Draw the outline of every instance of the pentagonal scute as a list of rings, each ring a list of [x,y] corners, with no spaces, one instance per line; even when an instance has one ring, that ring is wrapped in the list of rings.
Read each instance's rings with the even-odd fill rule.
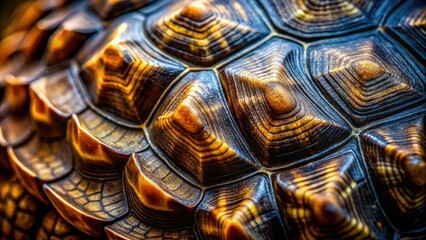
[[[272,22],[280,31],[297,36],[297,37],[314,39],[322,37],[329,37],[356,31],[362,29],[370,28],[378,25],[385,19],[387,15],[399,1],[389,0],[380,1],[380,2],[368,0],[355,1],[345,0],[331,0],[325,1],[309,0],[305,1],[283,0],[260,0]]]
[[[298,161],[318,154],[330,147],[341,142],[350,136],[351,130],[347,124],[333,111],[328,108],[327,104],[311,86],[311,82],[305,74],[302,65],[302,58],[303,48],[299,45],[285,40],[273,39],[265,44],[260,48],[224,67],[219,74],[230,107],[241,130],[252,150],[266,167],[288,166]]]
[[[151,48],[142,35],[143,23],[143,18],[138,15],[131,15],[114,24],[104,38],[103,43],[97,44],[93,50],[83,52],[88,54],[85,58],[81,68],[81,76],[88,92],[95,105],[133,122],[138,123],[144,122],[164,91],[168,86],[184,69],[180,64],[160,54]]]
[[[413,0],[411,1],[405,1],[396,9],[392,13],[388,19],[386,25],[385,29],[406,44],[404,46],[411,50],[412,53],[420,58],[424,63],[426,60],[426,32],[424,31],[425,21],[424,23],[426,8],[426,2],[422,0]]]
[[[342,39],[330,40],[314,44],[308,48],[308,67],[314,79],[324,92],[344,113],[356,126],[363,126],[409,108],[416,106],[420,103],[424,103],[426,97],[424,81],[425,75],[411,58],[408,58],[396,44],[381,33],[369,33]]]
[[[424,219],[415,216],[426,216],[426,143],[425,116],[421,116],[416,118],[398,121],[363,132],[361,136],[362,141],[362,145],[373,182],[382,206],[394,225],[403,231],[412,231],[426,227]]]
[[[365,239],[378,239],[391,237],[392,232],[381,227],[388,223],[377,207],[372,191],[366,181],[359,162],[360,156],[358,152],[356,142],[352,141],[349,145],[335,153],[314,163],[278,173],[274,178],[274,184],[275,192],[289,238],[302,239],[352,239],[356,238]]]
[[[158,110],[148,128],[153,144],[161,150],[171,162],[203,184],[212,184],[216,182],[221,182],[247,174],[256,168],[256,163],[253,159],[233,120],[222,95],[218,80],[214,73],[209,71],[189,72],[168,94]]]
[[[268,34],[268,30],[262,19],[255,10],[256,6],[252,0],[247,0],[243,1],[237,0],[196,0],[198,1],[187,0],[169,6],[163,11],[150,17],[147,23],[148,36],[155,42],[158,47],[175,56],[197,65],[205,66],[209,66],[231,55],[249,44],[254,42],[264,37]]]
[[[207,239],[272,239],[284,237],[284,230],[280,219],[279,212],[275,205],[273,198],[273,191],[270,185],[269,179],[263,175],[257,175],[247,180],[210,190],[205,193],[203,200],[196,210],[196,223],[202,236]]]

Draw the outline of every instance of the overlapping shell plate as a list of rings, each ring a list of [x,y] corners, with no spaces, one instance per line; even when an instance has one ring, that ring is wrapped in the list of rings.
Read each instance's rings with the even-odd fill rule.
[[[426,233],[426,69],[424,59],[426,8],[424,1],[258,0],[203,0],[191,1],[113,0],[73,1],[36,0],[20,6],[0,45],[0,130],[0,234],[2,239],[84,239],[88,238],[137,239],[375,239],[424,238]]]

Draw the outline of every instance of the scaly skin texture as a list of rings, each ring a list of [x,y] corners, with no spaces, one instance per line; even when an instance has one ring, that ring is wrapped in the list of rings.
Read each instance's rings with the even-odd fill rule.
[[[0,239],[336,239],[422,239],[426,237],[426,99],[425,34],[426,4],[421,0],[347,0],[64,0],[32,0],[18,7],[0,41]]]

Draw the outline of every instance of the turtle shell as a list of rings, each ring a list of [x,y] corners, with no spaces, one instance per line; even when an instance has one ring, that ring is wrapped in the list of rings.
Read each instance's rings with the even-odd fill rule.
[[[421,0],[361,0],[357,1],[321,0],[93,0],[89,1],[49,0],[27,1],[17,8],[0,44],[0,239],[341,239],[422,239],[426,237],[426,30],[426,3]]]

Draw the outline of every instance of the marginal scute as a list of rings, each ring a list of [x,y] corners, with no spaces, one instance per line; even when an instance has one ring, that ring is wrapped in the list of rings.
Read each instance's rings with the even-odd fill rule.
[[[426,91],[423,81],[425,77],[424,73],[411,59],[407,58],[395,43],[379,32],[376,32],[342,39],[328,40],[312,45],[308,48],[308,67],[314,79],[335,105],[341,109],[354,125],[360,127],[416,106],[425,101]]]
[[[102,18],[107,20],[112,18],[137,9],[145,6],[152,2],[154,2],[154,0],[90,0],[90,3],[95,11],[99,14]]]
[[[64,6],[70,2],[70,0],[59,0],[55,1],[47,0],[38,0],[36,1],[26,1],[19,5],[13,12],[11,18],[11,22],[4,31],[4,35],[9,35],[21,31],[27,31],[36,24],[41,19],[48,14],[57,9]]]
[[[193,225],[193,220],[192,216],[196,206],[202,196],[201,190],[189,183],[178,175],[163,162],[151,149],[144,152],[132,155],[125,169],[124,178],[126,189],[126,193],[129,199],[130,205],[133,210],[133,215],[145,223],[151,226],[166,229],[186,228]]]
[[[166,57],[151,49],[142,35],[142,31],[144,19],[138,15],[131,15],[114,24],[114,26],[103,39],[101,43],[97,43],[92,50],[91,45],[82,51],[88,56],[82,56],[83,60],[81,74],[84,83],[89,94],[95,105],[110,112],[130,121],[141,124],[144,123],[152,109],[168,86],[184,69],[180,64]]]
[[[266,36],[268,31],[262,20],[254,10],[255,4],[250,0],[246,1],[230,0],[232,1],[216,0],[199,0],[195,1],[187,1],[174,4],[158,14],[151,16],[148,20],[147,26],[148,36],[162,49],[171,54],[197,65],[206,66],[212,65],[232,54],[249,44],[254,42]]]
[[[283,227],[279,217],[279,213],[271,198],[273,192],[270,186],[268,178],[262,175],[257,175],[247,180],[206,191],[204,199],[198,207],[195,216],[197,226],[200,230],[202,237],[208,239],[272,239],[284,236]]]
[[[275,193],[286,227],[289,239],[353,239],[357,238],[364,239],[378,239],[390,237],[389,232],[385,229],[378,227],[385,220],[376,207],[372,193],[367,184],[363,183],[365,178],[358,162],[358,158],[353,150],[357,146],[352,143],[349,150],[345,150],[341,153],[336,153],[332,156],[314,163],[279,173],[274,178]]]
[[[6,65],[8,60],[12,60],[14,56],[18,54],[21,49],[21,44],[26,34],[26,32],[22,31],[21,32],[17,32],[8,36],[4,38],[0,41],[0,52],[2,53],[0,56],[0,63],[2,66],[2,68]],[[1,70],[0,72],[2,76],[3,79],[6,74],[4,74]]]
[[[323,106],[327,105],[309,85],[310,83],[303,71],[301,57],[303,50],[301,46],[291,42],[278,39],[274,39],[264,44],[261,48],[226,66],[220,72],[220,77],[229,105],[240,128],[255,155],[261,160],[263,165],[270,167],[289,165],[297,161],[317,154],[348,137],[351,133],[349,126],[332,111]]]
[[[186,240],[195,239],[195,234],[191,228],[175,229],[169,229],[171,230],[155,228],[149,225],[131,215],[130,215],[125,218],[105,228],[108,239],[117,240],[139,239],[144,240],[169,239],[173,239]]]
[[[79,9],[78,5],[72,5],[54,12],[48,15],[39,21],[29,30],[24,39],[22,45],[22,50],[26,60],[30,62],[40,59],[44,52],[49,40],[51,36],[65,19],[71,15]]]
[[[63,140],[48,143],[40,141],[37,136],[33,136],[30,140],[23,145],[18,147],[12,147],[8,149],[9,158],[13,169],[18,179],[24,188],[42,202],[48,205],[48,201],[45,196],[41,185],[45,182],[55,181],[69,173],[72,169],[72,159],[70,150],[67,143]]]
[[[40,64],[32,64],[22,68],[12,74],[6,76],[5,96],[5,100],[11,114],[20,115],[27,113],[30,100],[29,93],[29,85],[40,77],[45,71],[45,67]]]
[[[224,99],[221,95],[218,81],[213,72],[206,71],[192,72],[187,75],[174,87],[158,110],[148,128],[153,144],[159,148],[173,163],[203,184],[211,184],[218,181],[224,181],[252,171],[256,168],[256,164],[249,154],[249,151],[244,144],[230,114],[223,104]]]
[[[86,178],[74,170],[68,177],[56,182],[44,184],[44,190],[50,201],[58,212],[71,224],[88,235],[100,238],[104,236],[104,232],[103,228],[107,225],[111,224],[119,218],[125,215],[128,210],[128,205],[122,190],[122,183],[121,179],[109,180]]]
[[[68,124],[67,135],[68,140],[72,146],[75,158],[75,167],[80,171],[94,177],[119,177],[126,163],[132,152],[139,152],[148,146],[142,129],[131,129],[117,125],[117,124],[104,118],[91,110],[86,110],[80,114],[74,115]]]
[[[32,134],[34,130],[31,124],[31,121],[28,115],[18,116],[9,115],[3,119],[1,119],[0,124],[0,168],[9,172],[11,169],[10,160],[7,152],[7,148],[17,146],[25,142]]]
[[[396,227],[404,231],[411,231],[426,227],[425,223],[422,219],[414,216],[426,216],[426,144],[425,117],[421,116],[413,119],[404,120],[384,126],[380,126],[366,131],[361,134],[362,145],[371,176],[380,201],[386,213]]]
[[[85,107],[83,100],[78,91],[75,85],[74,80],[69,71],[60,71],[43,76],[30,85],[30,111],[32,120],[39,136],[49,140],[56,139],[60,139],[64,137],[66,132],[66,125],[68,120],[72,114],[82,111]]]
[[[47,47],[47,57],[46,61],[47,65],[51,65],[59,63],[72,57],[89,37],[101,29],[102,29],[102,24],[98,18],[86,10],[82,10],[77,12],[73,14],[63,22],[53,34],[50,38]]]
[[[125,215],[128,210],[127,201],[123,193],[122,174],[125,165],[132,153],[142,151],[148,146],[142,129],[132,129],[124,127],[104,118],[91,110],[87,110],[79,114],[74,114],[67,127],[67,139],[73,151],[75,170],[67,177],[59,181],[45,184],[44,189],[50,201],[66,220],[90,236],[103,237],[103,228],[107,225],[112,224],[116,219]]]
[[[391,10],[399,1],[391,0],[386,0],[377,2],[366,0],[355,1],[337,0],[331,0],[327,1],[315,0],[296,1],[292,0],[260,0],[273,24],[281,31],[303,38],[311,38],[330,37],[376,26],[384,19]]]
[[[412,53],[420,58],[423,62],[426,61],[426,32],[424,31],[426,14],[426,2],[422,0],[412,0],[410,1],[404,1],[390,16],[386,24],[385,29],[386,31],[395,36],[404,43],[407,48],[411,50]]]

